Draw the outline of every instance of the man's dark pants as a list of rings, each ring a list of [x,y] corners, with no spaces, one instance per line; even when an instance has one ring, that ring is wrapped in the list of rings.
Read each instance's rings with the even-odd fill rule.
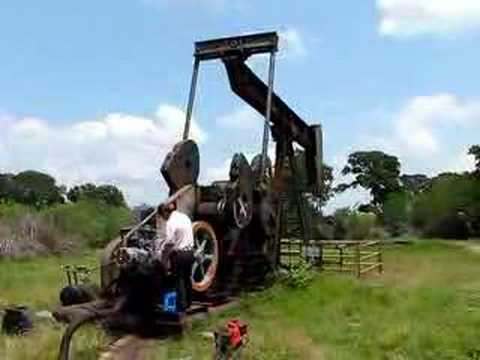
[[[185,310],[191,305],[192,301],[192,284],[191,279],[192,267],[194,259],[194,255],[192,250],[177,250],[175,253],[173,258],[174,260],[175,271],[178,277],[177,285],[178,297],[178,301],[181,310]]]

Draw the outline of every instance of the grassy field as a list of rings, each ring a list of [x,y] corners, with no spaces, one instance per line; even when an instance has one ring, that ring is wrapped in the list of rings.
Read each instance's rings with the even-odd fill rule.
[[[385,257],[385,273],[359,280],[346,276],[318,274],[307,289],[293,289],[277,285],[263,292],[243,296],[238,306],[208,320],[194,325],[193,329],[182,338],[156,342],[150,359],[211,359],[212,341],[204,338],[201,333],[214,329],[216,324],[229,317],[239,317],[248,322],[250,329],[250,341],[245,350],[244,359],[443,359],[480,360],[480,244],[472,242],[413,241],[410,245],[387,246]],[[72,263],[72,259],[49,258],[34,261],[0,262],[0,303],[22,303],[41,309],[55,303],[61,282],[60,263]],[[24,338],[12,338],[0,337],[0,359],[54,359],[62,327],[48,322],[43,324],[32,334]],[[75,359],[95,359],[97,351],[109,342],[101,332],[92,327],[81,331],[75,342]],[[95,263],[95,254],[90,253],[73,260],[79,263]]]

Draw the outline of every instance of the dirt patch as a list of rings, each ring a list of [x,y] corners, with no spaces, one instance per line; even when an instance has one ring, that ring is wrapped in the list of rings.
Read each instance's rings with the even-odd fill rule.
[[[280,345],[286,345],[298,355],[302,359],[322,360],[326,358],[326,352],[323,346],[315,342],[313,338],[303,328],[293,324],[288,324],[278,319],[269,319],[270,324],[269,328],[273,337],[269,342]],[[263,329],[253,329],[253,337],[256,338],[255,330],[260,330],[260,334],[266,329],[262,328]]]
[[[290,330],[286,334],[290,342],[295,345],[294,347],[298,349],[302,349],[301,352],[305,359],[310,359],[321,360],[325,359],[325,353],[322,347],[315,343],[311,337],[302,329],[295,328]]]
[[[474,242],[468,243],[465,244],[466,248],[478,254],[480,254],[480,242],[478,241]]]
[[[472,240],[468,241],[456,241],[450,242],[458,246],[462,247],[471,251],[475,253],[480,254],[480,240]]]
[[[149,355],[152,348],[152,341],[139,338],[135,336],[126,336],[116,341],[111,345],[110,345],[108,350],[102,354],[99,358],[101,360],[142,360],[146,359]]]

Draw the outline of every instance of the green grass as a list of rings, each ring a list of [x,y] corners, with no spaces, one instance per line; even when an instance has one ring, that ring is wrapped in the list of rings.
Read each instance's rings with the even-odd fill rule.
[[[62,270],[62,265],[70,264],[77,265],[97,266],[98,260],[98,254],[94,251],[90,251],[74,256],[58,257],[54,256],[38,258],[28,258],[17,260],[0,260],[0,308],[12,304],[19,304],[26,305],[34,311],[45,310],[50,310],[58,304],[59,291],[66,283],[66,279]],[[31,334],[25,338],[13,337],[7,337],[0,334],[0,359],[10,360],[23,359],[55,359],[56,357],[63,329],[61,325],[49,320],[42,320]],[[102,336],[96,329],[88,328],[80,331],[79,336],[75,340],[75,352],[78,359],[96,359],[96,346]]]
[[[231,317],[239,317],[249,323],[250,339],[244,354],[244,359],[378,359],[382,360],[419,359],[446,359],[473,360],[480,359],[480,269],[480,253],[464,243],[450,243],[439,241],[416,241],[411,244],[385,248],[385,273],[360,280],[347,276],[318,274],[307,289],[293,289],[278,285],[263,292],[244,295],[237,306],[204,322],[194,324],[193,329],[182,338],[156,342],[150,359],[212,359],[212,341],[203,337],[201,332],[213,330],[217,324]],[[0,298],[15,302],[24,299],[32,299],[20,302],[37,306],[55,301],[60,279],[55,273],[60,260],[56,259],[0,263]],[[54,359],[61,327],[53,324],[46,324],[32,335],[23,339],[0,338],[0,359],[2,355],[1,345],[7,348],[8,359]],[[75,341],[76,359],[94,359],[97,348],[108,342],[100,331],[90,328],[83,331]],[[16,278],[24,283],[20,288],[13,287],[14,280],[5,274],[4,268]],[[91,253],[85,259],[92,259]],[[33,300],[32,291],[37,294]]]
[[[37,258],[27,258],[16,260],[0,260],[0,306],[4,306],[10,304],[21,304],[30,306],[39,309],[45,309],[50,307],[58,302],[59,290],[66,284],[66,278],[61,266],[68,264],[77,265],[85,265],[92,268],[98,266],[98,259],[99,257],[95,251],[88,251],[82,254],[74,256],[52,256]]]

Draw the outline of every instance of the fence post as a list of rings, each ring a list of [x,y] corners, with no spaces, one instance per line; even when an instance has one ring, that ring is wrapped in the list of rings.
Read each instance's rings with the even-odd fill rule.
[[[344,255],[343,248],[341,245],[338,249],[340,257],[339,262],[340,260],[340,271],[342,274],[343,270],[344,260]]]
[[[360,242],[357,242],[356,245],[356,258],[357,264],[356,268],[357,272],[357,277],[360,278],[361,274],[361,266],[360,261],[361,263],[360,250]]]
[[[320,270],[323,271],[324,269],[324,256],[323,245],[322,241],[319,241],[320,255]]]
[[[383,272],[383,265],[382,250],[383,252],[382,240],[379,240],[378,245],[378,260],[379,264],[378,268],[379,270],[379,274],[382,274]]]

